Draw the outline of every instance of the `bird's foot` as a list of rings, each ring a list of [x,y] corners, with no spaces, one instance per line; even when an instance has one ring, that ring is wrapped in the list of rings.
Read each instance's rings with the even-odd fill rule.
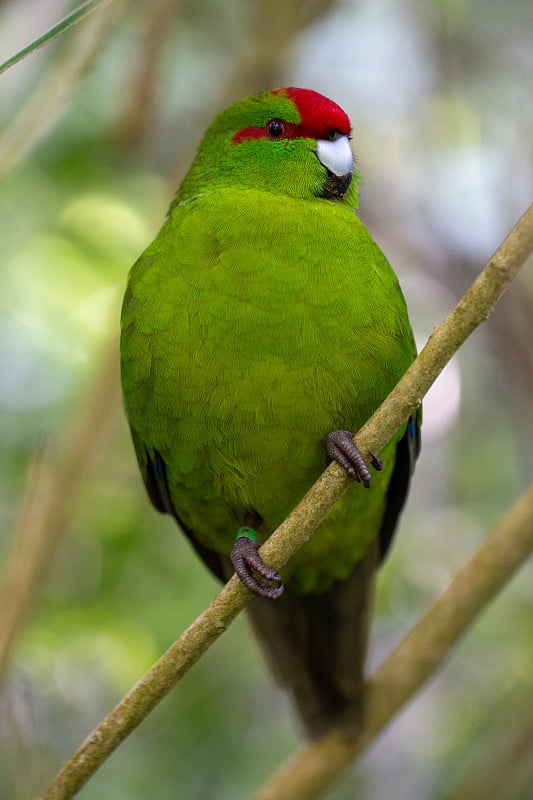
[[[350,431],[342,430],[332,431],[328,436],[326,446],[327,452],[330,458],[339,464],[352,479],[363,484],[366,488],[370,488],[371,482],[371,474],[362,454],[353,442],[353,435]],[[383,469],[383,463],[379,457],[371,452],[370,455],[370,462],[374,469],[379,471]]]
[[[240,528],[230,556],[237,575],[243,584],[254,594],[270,599],[278,599],[283,592],[284,588],[280,575],[265,565],[258,551],[259,546],[256,540],[256,531],[250,527],[245,526]]]

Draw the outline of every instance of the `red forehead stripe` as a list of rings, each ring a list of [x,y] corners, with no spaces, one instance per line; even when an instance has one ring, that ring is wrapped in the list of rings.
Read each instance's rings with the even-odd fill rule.
[[[284,89],[273,90],[272,94],[284,94],[296,105],[300,114],[300,125],[307,130],[311,130],[320,135],[327,134],[332,128],[345,135],[350,134],[351,126],[349,118],[345,112],[333,101],[321,94],[312,90],[291,87]]]
[[[327,139],[332,129],[346,135],[350,134],[351,126],[350,121],[346,113],[334,102],[322,95],[312,90],[290,87],[285,89],[277,89],[272,91],[272,95],[284,95],[293,102],[298,110],[300,117],[300,123],[286,122],[286,128],[285,139],[302,138]],[[237,144],[248,139],[266,138],[265,127],[248,126],[237,132],[231,141]]]

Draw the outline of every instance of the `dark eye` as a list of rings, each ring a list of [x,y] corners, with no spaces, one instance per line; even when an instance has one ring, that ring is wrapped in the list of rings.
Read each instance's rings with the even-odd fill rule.
[[[338,139],[341,135],[339,131],[333,128],[330,128],[328,133],[328,137],[330,141],[334,141]]]
[[[286,131],[285,124],[282,120],[278,119],[273,119],[268,122],[266,126],[266,132],[269,138],[274,139],[278,139],[284,136]]]

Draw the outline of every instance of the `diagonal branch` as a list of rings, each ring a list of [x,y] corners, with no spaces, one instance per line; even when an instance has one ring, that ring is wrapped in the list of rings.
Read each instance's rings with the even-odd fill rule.
[[[357,435],[356,442],[362,453],[379,452],[416,408],[445,365],[474,329],[490,314],[491,310],[533,251],[533,204],[518,222],[459,303],[444,322],[436,328],[419,356],[383,404]],[[169,692],[243,609],[249,597],[248,591],[234,576],[204,612],[167,651],[154,666],[93,731],[64,766],[39,800],[66,800],[74,795],[122,742]],[[278,570],[307,541],[326,514],[351,484],[338,466],[332,463],[260,550],[267,564]]]
[[[115,15],[120,12],[120,6],[109,6],[109,0],[93,0],[84,4],[38,40],[41,46],[62,33],[75,22],[94,12],[67,40],[66,46],[50,70],[47,71],[22,106],[0,131],[0,177],[10,172],[46,132],[63,109],[92,62],[101,49],[111,30]],[[1,72],[34,49],[34,43],[0,67]]]
[[[28,45],[0,65],[0,75],[4,72],[29,55],[50,43],[69,29],[83,20],[86,16],[95,11],[97,7],[108,0],[88,0],[80,6],[72,11],[51,28]]]
[[[399,710],[443,663],[453,645],[476,617],[511,579],[533,552],[533,483],[455,575],[430,608],[368,680],[366,689],[367,713],[364,729],[358,739],[351,742],[334,730],[320,741],[304,745],[284,768],[274,775],[255,796],[253,800],[315,800],[358,755],[362,753]]]

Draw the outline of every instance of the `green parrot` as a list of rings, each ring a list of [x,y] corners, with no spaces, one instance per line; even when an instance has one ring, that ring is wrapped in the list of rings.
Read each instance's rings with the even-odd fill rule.
[[[420,442],[420,415],[414,416],[370,463],[374,470],[371,490],[348,491],[321,524],[313,537],[278,575],[264,564],[257,548],[273,532],[332,459],[369,490],[370,468],[353,443],[353,432],[359,430],[395,385],[417,355],[405,303],[396,275],[354,211],[359,206],[348,115],[333,101],[312,90],[290,87],[261,93],[234,104],[219,114],[206,132],[198,152],[171,205],[163,228],[132,268],[121,314],[121,370],[125,406],[145,489],[157,510],[173,515],[205,563],[223,581],[235,572],[253,594],[248,605],[251,622],[275,679],[290,692],[308,736],[318,738],[335,725],[355,734],[363,720],[363,675],[375,572],[387,551],[406,495]]]

